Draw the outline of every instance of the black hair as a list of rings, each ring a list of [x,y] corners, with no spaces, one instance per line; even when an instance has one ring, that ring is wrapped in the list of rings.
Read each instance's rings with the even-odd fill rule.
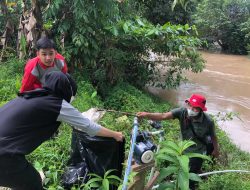
[[[44,84],[43,88],[50,91],[55,95],[67,101],[68,102],[70,102],[71,97],[75,95],[77,91],[77,87],[76,83],[73,79],[69,74],[64,74],[63,72],[59,71],[53,71],[45,75],[45,86]]]
[[[37,50],[44,49],[52,48],[56,50],[56,46],[53,40],[46,37],[43,37],[39,39],[36,44],[36,48]]]

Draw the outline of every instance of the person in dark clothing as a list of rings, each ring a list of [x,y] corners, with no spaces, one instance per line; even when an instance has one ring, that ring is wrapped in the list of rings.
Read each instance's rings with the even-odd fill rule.
[[[59,71],[55,71],[47,74],[45,78],[45,85],[40,89],[19,93],[18,97],[12,100],[0,108],[0,186],[9,187],[18,190],[38,190],[43,189],[41,179],[39,174],[33,166],[26,160],[25,155],[29,154],[45,141],[51,138],[62,122],[66,122],[75,129],[86,133],[90,136],[96,136],[111,137],[118,141],[123,141],[123,134],[120,132],[116,132],[103,127],[100,125],[91,121],[83,116],[80,112],[69,103],[72,97],[76,92],[76,85],[71,77]]]
[[[215,157],[218,157],[219,153],[218,145],[216,136],[214,123],[210,116],[206,114],[207,108],[205,107],[206,101],[205,97],[199,94],[193,94],[190,98],[185,101],[186,107],[177,108],[165,113],[158,113],[140,112],[136,114],[140,118],[145,118],[159,121],[162,120],[174,119],[178,119],[180,124],[182,139],[185,140],[193,140],[196,144],[196,145],[189,147],[186,152],[190,152],[204,154],[209,154]],[[189,163],[190,167],[190,172],[195,173],[200,173],[203,161],[201,158],[191,158]],[[213,145],[213,150],[209,153],[207,149],[207,144],[211,142]],[[190,180],[190,187],[192,190],[195,189],[195,182]]]

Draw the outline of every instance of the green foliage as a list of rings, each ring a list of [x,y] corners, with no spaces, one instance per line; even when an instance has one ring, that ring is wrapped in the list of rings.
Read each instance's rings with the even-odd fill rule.
[[[106,108],[118,110],[122,111],[135,113],[136,112],[140,110],[149,111],[155,111],[160,109],[165,108],[165,111],[169,109],[170,107],[168,104],[162,105],[162,107],[159,106],[158,109],[154,102],[157,101],[150,98],[134,87],[130,85],[127,83],[120,83],[112,89],[107,97],[105,102],[104,105]]]
[[[187,4],[191,1],[187,0],[174,0],[171,7],[172,9],[173,11],[178,3],[179,4],[186,10]]]
[[[127,82],[137,87],[143,88],[149,81],[153,85],[157,85],[163,87],[177,87],[182,79],[182,70],[201,71],[204,65],[203,61],[195,49],[202,44],[199,39],[195,37],[196,29],[190,26],[172,25],[168,23],[161,26],[152,24],[143,18],[142,14],[144,7],[142,2],[129,0],[124,2],[109,0],[105,0],[83,1],[79,0],[71,1],[67,0],[43,1],[37,1],[43,14],[42,16],[43,30],[50,36],[55,37],[55,41],[59,44],[59,52],[66,57],[69,68],[76,68],[88,74],[92,83],[97,87],[96,91],[104,97],[113,86],[122,81]],[[148,59],[151,51],[165,57],[169,57],[170,61],[167,65],[166,73],[160,73],[158,69],[160,64]],[[19,0],[15,9],[16,18],[20,17],[24,3]],[[154,83],[154,81],[159,81],[160,76],[165,74],[168,76],[163,83]],[[26,43],[21,37],[21,49],[25,50]],[[187,1],[181,0],[177,2],[185,7]],[[26,9],[30,9],[31,0],[28,0]],[[63,37],[64,44],[60,44]],[[14,12],[9,15],[13,16]]]
[[[233,112],[218,112],[217,114],[213,115],[213,119],[217,122],[223,121],[221,122],[230,121],[231,121],[235,118],[237,118],[241,120],[240,115],[239,113]]]
[[[5,102],[15,97],[21,86],[21,78],[22,78],[21,74],[23,70],[24,62],[15,58],[11,58],[11,56],[9,60],[1,64],[0,65],[0,77],[1,75],[0,84],[0,102]]]
[[[160,183],[159,190],[169,189],[182,190],[188,190],[189,188],[189,179],[196,181],[201,181],[201,180],[198,175],[197,175],[193,173],[189,173],[189,158],[196,157],[198,157],[204,159],[210,160],[210,158],[204,155],[195,153],[185,153],[185,150],[189,147],[195,144],[194,142],[190,141],[180,141],[178,144],[171,141],[165,141],[161,143],[162,148],[161,149],[157,155],[157,160],[159,163],[168,161],[169,165],[165,168],[161,168],[160,172],[159,181]],[[169,176],[173,176],[174,181],[173,183],[167,182],[165,182],[165,178]]]
[[[0,35],[1,37],[6,29],[6,25],[8,21],[11,27],[13,27],[13,31],[12,29],[7,33],[10,35],[7,35],[7,46],[8,50],[11,50],[11,52],[15,51],[16,47],[17,31],[17,30],[15,27],[19,25],[19,16],[21,13],[23,5],[23,1],[21,0],[2,0],[2,2],[0,2]],[[8,55],[4,55],[4,60],[8,59]],[[0,42],[0,48],[2,44]]]
[[[99,190],[108,190],[110,189],[110,185],[113,185],[117,187],[119,186],[118,190],[122,189],[121,188],[120,182],[121,184],[122,180],[120,178],[114,175],[111,175],[111,173],[115,170],[108,170],[104,175],[103,177],[99,176],[95,174],[90,174],[91,178],[84,186],[83,184],[84,188],[82,189],[86,190],[90,190],[94,188],[94,189]]]
[[[117,127],[118,125],[120,129],[124,129],[124,130],[130,127],[131,125],[129,118],[125,115],[124,115],[120,117],[119,117],[116,119],[115,120]]]
[[[179,25],[172,25],[168,22],[162,26],[158,25],[152,25],[151,23],[144,19],[138,17],[131,20],[121,20],[111,27],[106,27],[106,29],[116,36],[116,39],[110,42],[118,49],[115,51],[121,51],[123,52],[116,63],[112,55],[112,61],[113,63],[111,69],[117,76],[113,74],[114,78],[119,81],[122,80],[139,87],[144,87],[146,83],[150,82],[153,85],[157,85],[163,87],[177,87],[182,79],[183,80],[182,74],[183,70],[191,70],[194,72],[200,72],[204,66],[204,62],[195,48],[201,45],[201,41],[197,38],[190,35],[191,33],[196,34],[196,28],[186,24],[185,26]],[[162,66],[162,63],[150,59],[150,51],[162,56],[169,57],[169,60],[164,63],[166,67],[166,72],[158,70],[158,67]],[[158,83],[164,74],[166,77],[164,83]]]
[[[173,56],[172,62],[177,59],[172,69],[172,64],[169,64],[170,69],[169,76],[166,80],[167,85],[160,85],[164,87],[177,86],[182,79],[181,75],[183,70],[187,69],[196,70],[201,70],[203,63],[202,59],[192,59],[199,55],[194,49],[201,44],[197,38],[192,36],[195,32],[195,28],[188,26],[171,26],[171,24],[167,24],[163,26],[153,25],[144,19],[135,16],[135,10],[140,9],[139,2],[127,1],[122,4],[117,1],[106,0],[104,1],[68,1],[56,0],[51,3],[49,8],[44,15],[45,21],[54,20],[54,22],[51,30],[55,32],[57,36],[65,35],[65,46],[62,50],[70,65],[86,70],[91,79],[93,84],[97,86],[97,91],[102,93],[104,97],[110,89],[120,81],[128,82],[138,87],[144,87],[147,82],[154,80],[158,80],[159,73],[154,69],[157,65],[153,62],[148,61],[150,51],[166,56]],[[173,80],[168,80],[171,76]]]
[[[80,110],[86,110],[92,107],[104,107],[101,105],[103,105],[100,101],[100,97],[98,96],[97,95],[96,89],[94,88],[86,77],[81,76],[79,72],[75,72],[77,73],[74,73],[73,78],[77,81],[77,85],[78,87],[76,97],[72,104],[77,108]]]
[[[243,178],[241,174],[226,174],[222,175],[214,175],[210,177],[207,183],[204,183],[200,185],[199,189],[202,190],[219,190],[217,189],[224,190],[234,190],[238,189],[245,190],[250,189],[250,185],[249,178],[247,178],[243,176]]]
[[[246,23],[249,17],[250,13],[250,8],[249,10],[250,5],[249,1],[241,0],[211,0],[213,1],[207,0],[203,0],[197,8],[197,12],[194,16],[195,22],[200,33],[201,37],[205,38],[209,43],[216,42],[219,44],[224,52],[239,54],[246,54],[246,47],[249,42],[249,38],[246,38],[249,31],[244,23]]]
[[[20,50],[24,53],[24,57],[26,57],[27,53],[27,51],[26,47],[27,43],[25,38],[23,34],[21,34],[20,45]]]
[[[248,53],[249,56],[250,54],[250,17],[247,21],[241,24],[241,32],[245,33],[246,35],[245,34],[245,38],[247,42],[247,44],[246,49]]]
[[[166,22],[170,22],[176,24],[183,24],[191,23],[191,16],[194,11],[198,1],[188,1],[158,0],[149,0],[147,1],[142,1],[140,2],[146,6],[145,13],[144,12],[145,17],[155,24],[165,24]]]
[[[144,93],[132,86],[127,83],[120,83],[114,87],[109,93],[104,101],[104,106],[106,109],[110,109],[125,112],[129,112],[135,115],[138,111],[161,112],[167,111],[170,109],[170,105],[164,101],[164,103],[158,99],[152,97]],[[105,114],[104,118],[100,121],[103,125],[111,129],[119,131],[123,131],[126,141],[126,150],[129,150],[130,142],[130,134],[133,121],[133,117],[129,116],[125,116],[119,113],[115,113]],[[141,129],[148,127],[149,126],[142,123],[140,124]]]

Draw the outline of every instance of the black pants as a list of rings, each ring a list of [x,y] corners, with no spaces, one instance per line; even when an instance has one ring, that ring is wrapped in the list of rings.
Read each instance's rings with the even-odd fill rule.
[[[201,172],[202,162],[203,164],[203,159],[199,158],[190,158],[189,167],[190,165],[190,173],[195,173],[197,174]],[[197,182],[190,180],[189,188],[192,190],[195,190],[195,188],[197,184]]]
[[[41,178],[39,174],[35,168],[26,160],[24,155],[2,155],[4,156],[0,156],[0,186],[12,188],[14,190],[43,190]]]

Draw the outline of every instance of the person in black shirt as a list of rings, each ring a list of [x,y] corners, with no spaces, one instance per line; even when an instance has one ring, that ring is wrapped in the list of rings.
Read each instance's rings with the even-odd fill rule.
[[[59,71],[55,71],[46,75],[45,80],[45,84],[43,88],[24,92],[19,94],[18,97],[12,100],[0,108],[0,186],[9,187],[18,190],[38,190],[43,189],[40,175],[32,165],[26,160],[25,155],[29,154],[45,141],[51,138],[62,122],[66,122],[75,129],[86,133],[90,136],[96,136],[111,137],[118,141],[123,141],[123,134],[120,132],[116,132],[103,127],[100,125],[91,121],[83,116],[79,111],[70,104],[70,100],[76,93],[76,87],[75,83],[71,77]]]

